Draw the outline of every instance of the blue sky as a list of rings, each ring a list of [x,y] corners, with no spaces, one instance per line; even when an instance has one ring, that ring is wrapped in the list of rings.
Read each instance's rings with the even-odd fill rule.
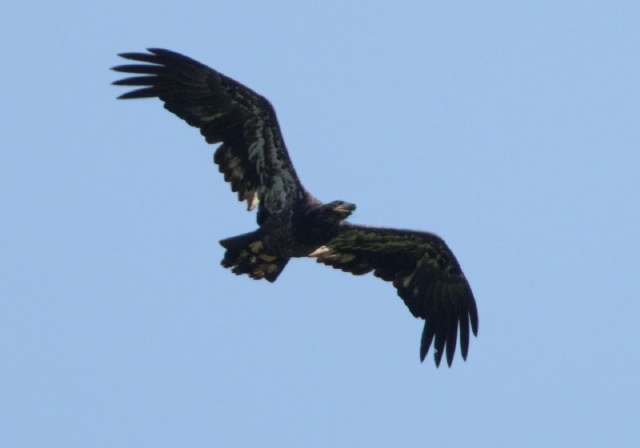
[[[0,171],[0,358],[0,447],[223,447],[432,446],[446,447],[635,446],[640,442],[640,336],[637,321],[640,310],[640,125],[640,3],[631,1],[449,2],[326,2],[201,1],[164,5],[148,1],[95,3],[22,1],[1,6],[0,46],[3,54]],[[122,102],[114,98],[126,90],[109,85],[120,76],[108,69],[122,62],[116,53],[161,46],[189,55],[252,87],[273,101],[296,169],[308,189],[321,200],[341,199],[358,204],[353,222],[428,230],[440,234],[454,250],[474,290],[480,312],[480,337],[472,339],[467,363],[457,353],[452,369],[418,361],[422,322],[413,318],[391,286],[371,276],[354,277],[302,259],[291,262],[276,283],[257,282],[222,269],[220,239],[255,229],[255,219],[234,197],[211,161],[214,148],[154,100]]]

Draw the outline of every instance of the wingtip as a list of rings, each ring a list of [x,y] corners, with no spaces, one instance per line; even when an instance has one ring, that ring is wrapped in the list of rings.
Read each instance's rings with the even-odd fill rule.
[[[423,364],[428,354],[429,350],[430,347],[425,344],[422,342],[420,348],[420,362]]]
[[[442,356],[443,352],[441,351],[435,350],[434,353],[434,360],[437,368],[438,366],[439,368],[442,358]]]
[[[477,316],[476,316],[475,320],[472,320],[472,331],[474,336],[477,337],[479,329],[479,320]]]
[[[136,57],[137,56],[141,54],[142,53],[130,52],[121,52],[123,53],[118,53],[118,56],[125,59],[135,59]]]

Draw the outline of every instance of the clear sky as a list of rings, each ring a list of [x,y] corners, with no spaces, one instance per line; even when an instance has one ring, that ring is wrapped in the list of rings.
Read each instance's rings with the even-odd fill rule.
[[[445,447],[640,446],[640,235],[640,3],[636,1],[441,2],[427,1],[266,1],[5,2],[1,8],[0,245],[0,447]],[[480,337],[472,339],[467,363],[457,353],[452,368],[418,360],[422,322],[413,318],[391,285],[369,276],[356,277],[304,260],[293,260],[275,284],[235,276],[219,265],[223,252],[218,240],[255,229],[255,216],[238,203],[212,162],[212,150],[195,130],[163,109],[159,100],[115,101],[126,89],[109,85],[121,75],[108,69],[123,62],[115,54],[162,46],[189,55],[252,87],[274,103],[296,169],[307,188],[322,201],[341,199],[358,204],[353,222],[428,230],[440,234],[454,250],[474,290],[480,314]]]

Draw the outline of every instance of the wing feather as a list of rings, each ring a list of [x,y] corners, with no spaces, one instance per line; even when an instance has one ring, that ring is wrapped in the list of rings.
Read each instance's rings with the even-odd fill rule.
[[[289,206],[303,191],[285,146],[274,109],[267,99],[241,84],[209,67],[178,53],[161,49],[148,49],[149,53],[122,53],[121,57],[145,64],[130,64],[113,67],[115,71],[140,75],[116,81],[115,85],[144,87],[121,95],[119,99],[157,97],[164,102],[165,108],[184,120],[190,125],[199,128],[208,143],[224,143],[215,151],[214,160],[240,201],[246,201],[249,211],[261,203],[260,224],[268,215]]]
[[[432,344],[434,348],[434,360],[438,366],[445,351],[448,365],[452,364],[459,336],[461,356],[466,360],[469,344],[469,326],[475,336],[478,330],[478,314],[472,291],[454,255],[443,240],[435,234],[417,231],[357,225],[344,222],[338,235],[312,254],[319,262],[356,275],[360,275],[373,271],[374,275],[386,281],[392,282],[398,293],[414,316],[426,320],[421,340],[420,359],[424,360]]]

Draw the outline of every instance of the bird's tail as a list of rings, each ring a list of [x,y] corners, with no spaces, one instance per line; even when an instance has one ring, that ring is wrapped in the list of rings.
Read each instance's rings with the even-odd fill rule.
[[[220,241],[220,243],[226,250],[225,255],[221,263],[225,268],[231,268],[233,273],[238,275],[245,274],[249,275],[252,279],[265,279],[270,282],[274,282],[282,271],[290,259],[287,257],[280,257],[268,254],[264,249],[264,245],[260,237],[259,233],[256,231],[229,238]]]

